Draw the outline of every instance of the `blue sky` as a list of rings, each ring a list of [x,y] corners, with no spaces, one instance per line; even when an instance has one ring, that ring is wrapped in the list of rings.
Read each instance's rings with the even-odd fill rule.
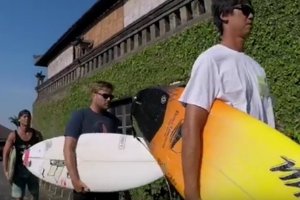
[[[16,128],[7,120],[11,116],[16,115],[20,110],[25,109],[32,110],[32,104],[36,97],[35,87],[37,82],[34,75],[40,71],[46,72],[46,68],[35,67],[33,61],[33,54],[44,54],[52,44],[88,9],[98,0],[18,0],[0,0],[0,69],[1,67],[0,76],[0,124],[12,129]]]

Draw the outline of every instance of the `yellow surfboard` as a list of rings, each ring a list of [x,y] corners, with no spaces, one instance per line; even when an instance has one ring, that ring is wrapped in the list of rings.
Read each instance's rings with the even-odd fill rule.
[[[200,174],[201,194],[202,200],[295,200],[300,199],[300,149],[299,145],[281,133],[247,114],[236,109],[218,100],[214,102],[204,130],[202,156]],[[143,136],[148,143],[149,149],[160,165],[166,175],[182,196],[184,188],[181,161],[181,127],[183,122],[185,110],[178,100],[184,88],[182,87],[151,87],[138,92],[132,106],[132,116],[134,129]]]

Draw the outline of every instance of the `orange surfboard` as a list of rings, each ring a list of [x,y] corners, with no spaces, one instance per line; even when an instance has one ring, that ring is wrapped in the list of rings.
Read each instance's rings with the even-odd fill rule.
[[[299,145],[281,133],[247,114],[236,109],[216,99],[213,105],[204,130],[203,141],[203,153],[200,174],[200,179],[201,187],[200,192],[203,200],[229,200],[233,199],[242,200],[292,200],[300,199],[300,149]],[[185,109],[178,100],[184,88],[182,87],[152,87],[139,91],[136,95],[132,105],[132,114],[133,126],[137,134],[141,134],[145,139],[152,154],[156,159],[167,177],[182,196],[184,187],[181,160],[181,129],[184,118]]]

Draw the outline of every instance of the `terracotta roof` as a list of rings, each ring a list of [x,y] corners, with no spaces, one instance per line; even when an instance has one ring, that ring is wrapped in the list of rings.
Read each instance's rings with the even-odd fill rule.
[[[77,20],[53,45],[49,48],[47,52],[40,57],[35,61],[35,66],[42,66],[47,67],[49,62],[54,58],[63,50],[69,46],[73,40],[74,40],[83,33],[87,27],[91,24],[100,16],[120,0],[98,0],[93,6],[82,15],[82,17]]]
[[[10,133],[13,131],[8,128],[1,125],[0,126],[0,140],[6,140],[7,136],[8,138],[9,133]]]

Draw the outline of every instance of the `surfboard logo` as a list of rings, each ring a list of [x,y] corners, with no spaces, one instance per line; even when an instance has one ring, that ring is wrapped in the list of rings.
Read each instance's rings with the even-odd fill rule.
[[[49,170],[47,174],[47,176],[52,176],[56,182],[57,184],[59,180],[62,175],[65,168],[66,168],[65,163],[65,161],[63,160],[59,160],[54,159],[50,160],[50,166]]]
[[[167,101],[167,96],[165,95],[164,94],[161,98],[161,104],[165,104]]]
[[[126,137],[124,136],[120,136],[118,147],[119,150],[124,150],[125,149],[126,141]]]
[[[181,121],[181,122],[177,124],[177,125],[171,133],[170,136],[170,148],[173,152],[177,153],[181,153],[181,149],[176,148],[176,145],[178,142],[182,137],[181,129],[182,127],[183,121]]]
[[[276,166],[270,168],[270,171],[273,172],[289,172],[289,174],[282,176],[279,177],[279,179],[283,181],[286,186],[300,188],[300,180],[297,178],[300,178],[300,167],[296,167],[296,162],[284,156],[281,156],[281,157],[284,161],[284,162]],[[298,193],[294,193],[294,196],[298,198],[300,198],[300,192],[296,192]],[[294,180],[297,179],[299,180]]]
[[[177,119],[179,114],[180,113],[176,110],[174,114],[169,121],[167,125],[166,133],[165,134],[165,138],[162,146],[164,149],[166,145],[170,148],[170,143],[172,143],[171,146],[173,146],[174,147],[177,142],[178,141],[173,141],[174,136],[178,135],[175,133],[178,131],[176,131],[181,123],[181,119],[179,123],[177,123]],[[169,142],[169,147],[168,145]]]

